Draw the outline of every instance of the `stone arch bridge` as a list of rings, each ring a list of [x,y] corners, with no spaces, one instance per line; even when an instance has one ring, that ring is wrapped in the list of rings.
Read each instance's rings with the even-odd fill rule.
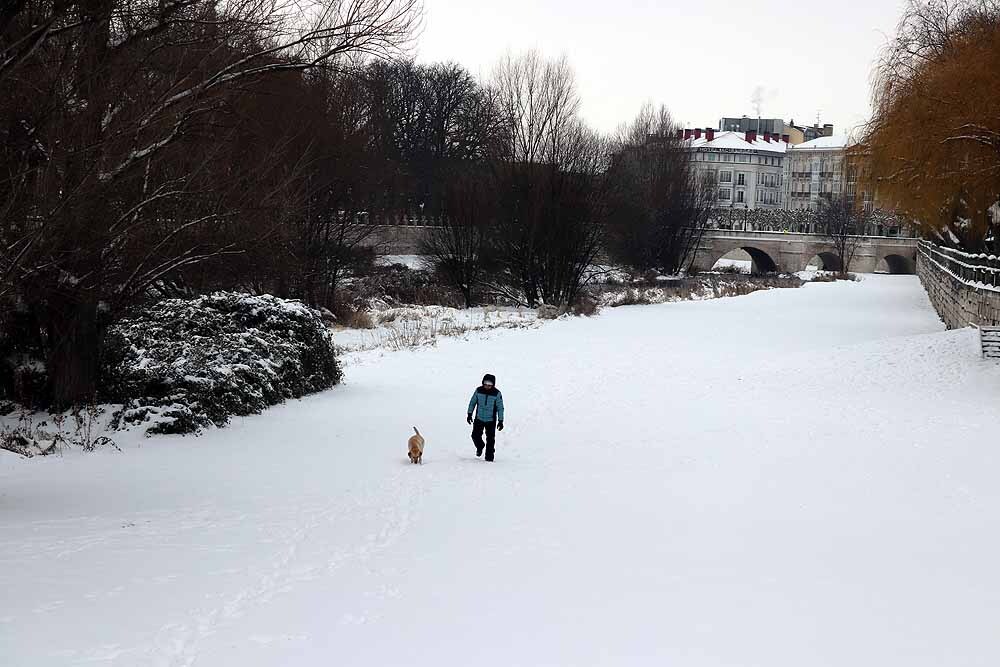
[[[753,260],[753,273],[796,272],[804,269],[813,257],[819,256],[825,270],[839,270],[841,260],[829,238],[822,235],[808,233],[709,229],[703,236],[692,265],[702,270],[710,270],[717,261],[732,251],[741,249],[747,252]],[[852,272],[873,273],[884,259],[889,273],[915,273],[916,267],[917,239],[900,237],[863,236],[850,267]],[[367,242],[375,247],[378,254],[389,255],[419,254],[422,239],[434,228],[414,225],[382,226]]]
[[[783,272],[791,273],[804,270],[814,257],[819,257],[825,270],[840,270],[842,262],[833,243],[825,236],[805,233],[725,230],[712,229],[705,232],[692,263],[699,270],[710,270],[718,260],[735,250],[744,250],[752,258],[752,273]],[[864,236],[860,240],[849,268],[853,272],[874,273],[884,259],[887,272],[897,274],[912,274],[916,272],[916,258],[918,239],[898,237]]]

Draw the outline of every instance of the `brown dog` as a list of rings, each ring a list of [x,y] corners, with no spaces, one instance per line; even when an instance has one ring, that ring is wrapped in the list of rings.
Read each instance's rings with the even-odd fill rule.
[[[412,464],[422,464],[422,455],[424,447],[424,439],[415,426],[413,428],[416,434],[408,439],[408,454]]]

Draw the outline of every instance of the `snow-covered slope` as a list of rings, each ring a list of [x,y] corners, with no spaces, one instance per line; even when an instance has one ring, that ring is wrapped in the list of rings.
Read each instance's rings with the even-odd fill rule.
[[[1000,662],[1000,448],[1000,367],[978,359],[974,331],[944,332],[914,277],[867,276],[863,283],[814,284],[731,299],[609,309],[598,317],[559,320],[537,329],[497,332],[478,340],[441,340],[434,349],[358,356],[343,386],[195,438],[157,437],[113,451],[51,459],[0,458],[0,660],[5,665],[219,666],[448,665],[919,666],[987,666]],[[475,459],[464,418],[469,394],[485,371],[496,373],[508,413],[494,465]],[[414,424],[427,438],[423,467],[406,463],[405,442]]]

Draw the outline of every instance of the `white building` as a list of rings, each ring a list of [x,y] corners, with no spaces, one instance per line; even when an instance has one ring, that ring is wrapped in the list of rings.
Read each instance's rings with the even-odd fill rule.
[[[838,197],[845,194],[854,196],[853,180],[849,181],[846,166],[846,151],[849,143],[846,135],[834,135],[822,137],[790,147],[787,153],[785,181],[786,185],[784,196],[789,210],[809,209],[817,210],[821,197]]]
[[[707,178],[715,187],[717,208],[736,211],[758,209],[779,209],[783,207],[784,198],[784,161],[789,145],[786,138],[768,133],[759,136],[755,131],[739,132],[694,129],[684,131],[683,137],[694,154],[694,165],[702,178]]]

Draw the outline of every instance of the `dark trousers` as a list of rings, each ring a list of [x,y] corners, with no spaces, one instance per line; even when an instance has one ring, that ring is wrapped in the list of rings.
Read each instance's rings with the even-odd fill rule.
[[[477,448],[481,448],[485,447],[485,461],[493,461],[494,457],[494,452],[496,425],[496,421],[484,422],[477,419],[474,420],[473,429],[471,437]],[[482,437],[485,429],[486,439],[485,446]]]

